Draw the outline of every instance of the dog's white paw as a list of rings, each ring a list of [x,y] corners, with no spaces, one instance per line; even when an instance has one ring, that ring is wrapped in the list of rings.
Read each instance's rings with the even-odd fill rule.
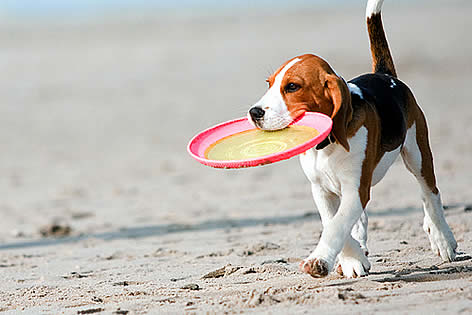
[[[336,270],[339,274],[348,278],[353,278],[360,277],[368,275],[371,265],[365,255],[358,255],[359,257],[348,256],[341,253],[338,257],[338,265]]]
[[[445,261],[453,262],[456,256],[457,243],[452,232],[447,224],[448,223],[441,224],[439,228],[434,224],[428,216],[425,216],[423,226],[424,231],[426,232],[429,238],[431,246],[432,251],[439,256]]]

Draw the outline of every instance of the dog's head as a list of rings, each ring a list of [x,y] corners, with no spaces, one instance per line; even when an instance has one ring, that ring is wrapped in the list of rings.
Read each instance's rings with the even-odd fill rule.
[[[307,54],[289,60],[267,79],[270,88],[261,99],[250,108],[248,115],[257,128],[264,130],[278,130],[286,127],[306,111],[319,112],[330,116],[333,121],[332,133],[339,144],[349,151],[349,145],[347,139],[347,125],[352,118],[352,110],[350,93],[345,81],[337,75],[327,62],[315,55]]]

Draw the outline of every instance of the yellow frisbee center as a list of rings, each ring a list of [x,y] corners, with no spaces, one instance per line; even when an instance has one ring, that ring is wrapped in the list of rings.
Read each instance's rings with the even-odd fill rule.
[[[264,131],[256,129],[245,131],[220,139],[208,147],[205,152],[205,158],[212,160],[241,160],[261,157],[284,151],[306,142],[320,134],[317,130],[312,127],[293,125],[284,129],[276,131]]]

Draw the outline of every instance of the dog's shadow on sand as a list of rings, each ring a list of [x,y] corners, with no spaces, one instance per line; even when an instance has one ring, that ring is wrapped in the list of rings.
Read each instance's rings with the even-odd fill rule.
[[[454,262],[460,264],[453,266],[449,263],[445,266],[441,267],[444,263],[438,265],[434,265],[430,267],[420,267],[406,268],[401,270],[393,269],[384,271],[374,272],[371,271],[368,276],[354,279],[343,279],[334,283],[331,283],[320,286],[325,287],[340,287],[340,288],[353,285],[360,281],[371,281],[379,283],[399,283],[403,282],[410,283],[429,282],[449,280],[459,279],[472,276],[472,266],[470,263],[472,256],[461,253],[456,258]],[[469,261],[468,265],[461,264],[459,263]]]
[[[424,268],[418,267],[402,269],[403,270],[391,270],[379,272],[370,272],[371,276],[385,275],[385,277],[371,279],[374,281],[382,283],[401,282],[427,282],[456,279],[463,278],[465,273],[472,274],[472,266],[470,265],[445,266],[441,268],[440,266],[433,265],[433,266]],[[455,258],[455,262],[463,262],[472,260],[471,256],[463,254]]]
[[[309,211],[302,214],[272,217],[231,219],[217,219],[204,221],[193,225],[187,224],[169,224],[121,228],[115,231],[99,233],[79,234],[80,235],[52,238],[44,238],[37,240],[31,240],[20,242],[13,242],[0,245],[0,250],[16,249],[34,247],[50,246],[76,242],[87,239],[96,239],[109,240],[152,237],[165,235],[173,233],[183,233],[216,230],[224,230],[236,228],[245,228],[258,226],[285,225],[301,222],[319,221],[320,219],[318,212]],[[373,212],[369,212],[369,217],[386,217],[394,215],[405,215],[423,211],[419,208],[413,207],[406,207],[395,209],[391,208],[380,211]]]
[[[15,249],[32,247],[49,246],[71,243],[92,238],[107,240],[138,238],[161,236],[173,233],[182,233],[215,230],[225,230],[235,228],[244,228],[264,225],[268,226],[273,225],[285,225],[298,222],[320,220],[319,215],[313,212],[309,212],[299,215],[255,218],[225,219],[208,220],[194,225],[187,224],[168,224],[125,228],[121,228],[115,231],[99,233],[81,234],[76,236],[72,236],[57,238],[44,238],[37,240],[9,243],[0,245],[0,250]]]
[[[10,243],[0,245],[0,250],[15,249],[33,247],[50,246],[71,243],[91,238],[106,240],[152,237],[165,235],[173,233],[182,233],[204,231],[215,230],[219,229],[224,230],[235,228],[245,228],[266,225],[286,225],[298,222],[320,220],[318,212],[308,211],[303,214],[283,216],[255,218],[227,219],[221,219],[209,220],[199,223],[191,225],[187,224],[170,224],[121,228],[115,231],[99,233],[81,234],[80,235],[54,238],[44,238],[37,240]],[[410,213],[416,211],[421,211],[417,208],[410,207],[398,209],[390,209],[380,212],[369,214],[369,216],[387,216],[395,214],[398,215]]]

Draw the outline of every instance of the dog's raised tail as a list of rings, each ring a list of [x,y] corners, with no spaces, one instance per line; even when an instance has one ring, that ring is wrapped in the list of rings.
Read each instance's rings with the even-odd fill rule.
[[[381,16],[381,8],[384,0],[368,0],[366,11],[367,26],[370,43],[371,52],[373,61],[372,60],[373,72],[376,73],[382,73],[397,77],[396,71],[385,34],[383,27]]]

